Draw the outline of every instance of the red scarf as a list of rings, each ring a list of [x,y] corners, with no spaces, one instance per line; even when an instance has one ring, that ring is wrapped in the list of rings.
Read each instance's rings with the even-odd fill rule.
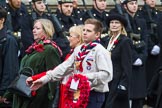
[[[51,44],[54,48],[58,49],[58,50],[60,54],[61,57],[62,55],[62,51],[57,45],[54,41],[46,39],[45,38],[44,36],[39,42],[35,42],[30,46],[28,48],[25,52],[28,54],[30,54],[34,51],[40,52],[44,51],[44,45],[49,44]]]

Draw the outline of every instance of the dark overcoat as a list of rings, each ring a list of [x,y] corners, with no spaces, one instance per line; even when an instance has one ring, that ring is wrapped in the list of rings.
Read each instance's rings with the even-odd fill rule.
[[[37,52],[35,49],[34,51],[30,53],[25,55],[21,62],[21,66],[20,69],[22,69],[24,67],[29,67],[33,69],[34,73],[34,74],[38,74],[54,68],[55,67],[59,64],[60,64],[60,56],[58,50],[55,48],[50,44],[44,44],[44,48],[43,52]],[[56,86],[56,83],[48,83],[42,87],[38,90],[36,92],[36,96],[33,96],[31,99],[16,95],[14,96],[13,107],[14,108],[45,108],[50,107],[52,106],[52,102],[54,98]]]
[[[103,107],[104,108],[118,108],[121,106],[118,103],[119,100],[122,100],[123,104],[121,105],[125,105],[122,107],[128,108],[128,97],[129,81],[130,75],[132,71],[132,44],[131,40],[127,37],[123,35],[120,35],[118,43],[115,46],[112,50],[111,52],[111,56],[113,65],[113,80],[109,83],[110,91],[106,97],[105,104]],[[101,39],[101,42],[105,48],[107,48],[109,41],[108,37],[104,37],[105,38]],[[125,86],[126,90],[122,90],[118,88],[119,86],[120,85]]]

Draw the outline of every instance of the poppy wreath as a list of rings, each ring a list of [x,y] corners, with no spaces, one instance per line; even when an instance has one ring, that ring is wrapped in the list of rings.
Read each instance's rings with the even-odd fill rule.
[[[87,99],[89,99],[90,89],[90,85],[88,81],[88,78],[87,77],[80,74],[74,74],[73,76],[69,77],[69,78],[65,86],[66,86],[65,95],[64,108],[86,108],[89,100]],[[72,81],[73,78],[75,82],[76,81],[79,80],[78,89],[80,91],[79,96],[76,102],[74,102],[74,96],[75,92],[70,90],[70,86]]]

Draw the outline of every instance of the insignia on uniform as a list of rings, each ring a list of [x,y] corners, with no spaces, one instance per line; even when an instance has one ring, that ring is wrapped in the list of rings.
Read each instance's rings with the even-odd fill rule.
[[[106,14],[106,16],[109,16],[109,14]]]
[[[87,70],[91,70],[91,66],[87,66]]]
[[[79,19],[82,21],[82,18]]]
[[[141,29],[139,26],[138,28],[139,32]]]

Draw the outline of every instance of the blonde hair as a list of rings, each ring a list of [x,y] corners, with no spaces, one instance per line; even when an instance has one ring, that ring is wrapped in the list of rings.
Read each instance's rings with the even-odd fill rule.
[[[47,36],[47,39],[52,39],[54,32],[55,32],[53,24],[50,20],[46,19],[37,19],[39,20],[35,20],[34,25],[36,22],[40,22],[44,31]]]
[[[78,44],[79,45],[83,43],[82,35],[83,33],[83,25],[77,25],[79,26],[74,26],[70,27],[69,32],[70,33],[74,33],[77,37],[78,35],[78,37],[80,41]]]

